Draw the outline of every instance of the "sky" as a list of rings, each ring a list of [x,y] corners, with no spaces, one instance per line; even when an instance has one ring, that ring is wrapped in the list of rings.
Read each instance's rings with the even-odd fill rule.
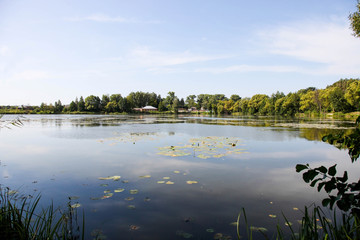
[[[247,98],[259,93],[270,95],[278,91],[287,93],[310,87],[322,89],[343,78],[360,78],[360,38],[353,37],[347,15],[356,10],[356,0],[304,0],[300,1],[278,0],[125,0],[0,0],[0,105],[39,105],[43,102],[49,104],[59,100],[64,104],[68,104],[77,97],[119,93],[125,96],[135,91],[154,92],[164,97],[172,90],[180,99],[192,94],[224,94],[229,98],[233,93]]]

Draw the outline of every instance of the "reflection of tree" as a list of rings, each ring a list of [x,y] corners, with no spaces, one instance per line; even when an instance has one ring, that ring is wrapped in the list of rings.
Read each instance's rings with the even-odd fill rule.
[[[305,128],[300,130],[300,137],[303,138],[304,138],[310,141],[321,141],[323,137],[330,134],[337,135],[341,134],[348,135],[350,134],[355,130],[351,129],[332,129],[314,128]]]
[[[312,168],[308,165],[298,164],[295,171],[299,172],[306,170],[303,174],[303,178],[305,182],[310,183],[311,188],[317,186],[317,190],[320,192],[323,188],[329,196],[322,201],[323,206],[328,206],[332,209],[335,203],[339,209],[345,212],[350,211],[353,216],[360,217],[360,179],[356,182],[349,183],[348,178],[348,174],[346,170],[341,176],[336,176],[337,171],[336,169],[337,163],[329,168],[322,166],[316,168]],[[342,132],[336,133],[331,133],[323,137],[322,140],[331,144],[340,149],[347,149],[352,162],[354,163],[359,157],[360,153],[360,116],[356,121],[356,129],[349,133]]]

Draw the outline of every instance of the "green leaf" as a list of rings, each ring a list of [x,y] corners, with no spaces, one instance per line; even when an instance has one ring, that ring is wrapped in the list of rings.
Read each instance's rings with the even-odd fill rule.
[[[331,199],[330,198],[326,198],[322,200],[322,204],[325,208],[326,207],[331,203]]]
[[[347,181],[348,180],[348,176],[347,171],[345,171],[343,177],[338,177],[336,178],[337,180],[342,182],[343,183]]]
[[[327,168],[323,166],[319,167],[314,169],[319,171],[320,171],[320,172],[325,174],[326,172],[327,174]]]
[[[300,172],[305,169],[307,169],[309,168],[305,165],[301,164],[297,164],[296,167],[296,172]]]
[[[318,192],[320,192],[322,188],[326,183],[327,182],[322,182],[318,184]]]
[[[331,176],[335,176],[337,171],[336,170],[336,165],[338,164],[336,164],[334,165],[328,169],[328,174]]]
[[[303,175],[303,177],[304,181],[308,183],[316,177],[319,173],[314,170],[310,170],[306,172]]]
[[[314,180],[313,180],[310,185],[312,187],[314,187],[319,180],[322,180],[322,178],[318,178]]]

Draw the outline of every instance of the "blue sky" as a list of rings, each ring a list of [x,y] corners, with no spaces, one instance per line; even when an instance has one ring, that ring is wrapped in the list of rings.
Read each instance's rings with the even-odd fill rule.
[[[134,91],[154,92],[165,97],[169,91],[174,91],[179,98],[204,93],[222,93],[229,97],[234,93],[246,98],[258,93],[270,95],[278,90],[287,93],[312,86],[323,88],[342,78],[360,78],[360,39],[352,37],[347,16],[356,9],[356,0],[304,0],[300,1],[280,0],[258,0],[250,1],[236,0],[76,0],[0,0],[0,105],[11,105],[53,103],[59,99],[65,104],[70,103],[75,97],[119,93],[125,96]]]

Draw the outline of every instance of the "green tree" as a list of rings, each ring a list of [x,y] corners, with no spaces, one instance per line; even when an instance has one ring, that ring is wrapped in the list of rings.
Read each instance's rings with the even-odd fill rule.
[[[104,95],[106,94],[102,95],[101,104],[101,110],[105,110],[105,108],[110,101],[110,99],[109,95]]]
[[[86,96],[85,103],[85,107],[87,111],[94,112],[99,112],[101,108],[101,101],[99,97],[97,96],[91,95],[87,97]]]
[[[79,101],[78,104],[78,111],[81,112],[85,111],[85,102],[82,96],[81,96]]]
[[[355,37],[360,37],[360,2],[359,0],[356,7],[358,9],[355,12],[350,14],[349,17],[351,29],[353,30],[353,33]]]
[[[186,97],[186,101],[185,102],[188,108],[195,107],[196,103],[195,101],[196,95],[190,95]]]
[[[242,98],[238,95],[236,94],[232,94],[234,95],[231,95],[230,100],[232,100],[234,103],[240,100]]]
[[[69,109],[70,113],[71,112],[77,111],[77,105],[73,100],[70,104]]]
[[[250,100],[248,104],[249,112],[252,114],[258,113],[263,106],[264,108],[267,99],[270,98],[267,95],[263,94],[255,94]]]

